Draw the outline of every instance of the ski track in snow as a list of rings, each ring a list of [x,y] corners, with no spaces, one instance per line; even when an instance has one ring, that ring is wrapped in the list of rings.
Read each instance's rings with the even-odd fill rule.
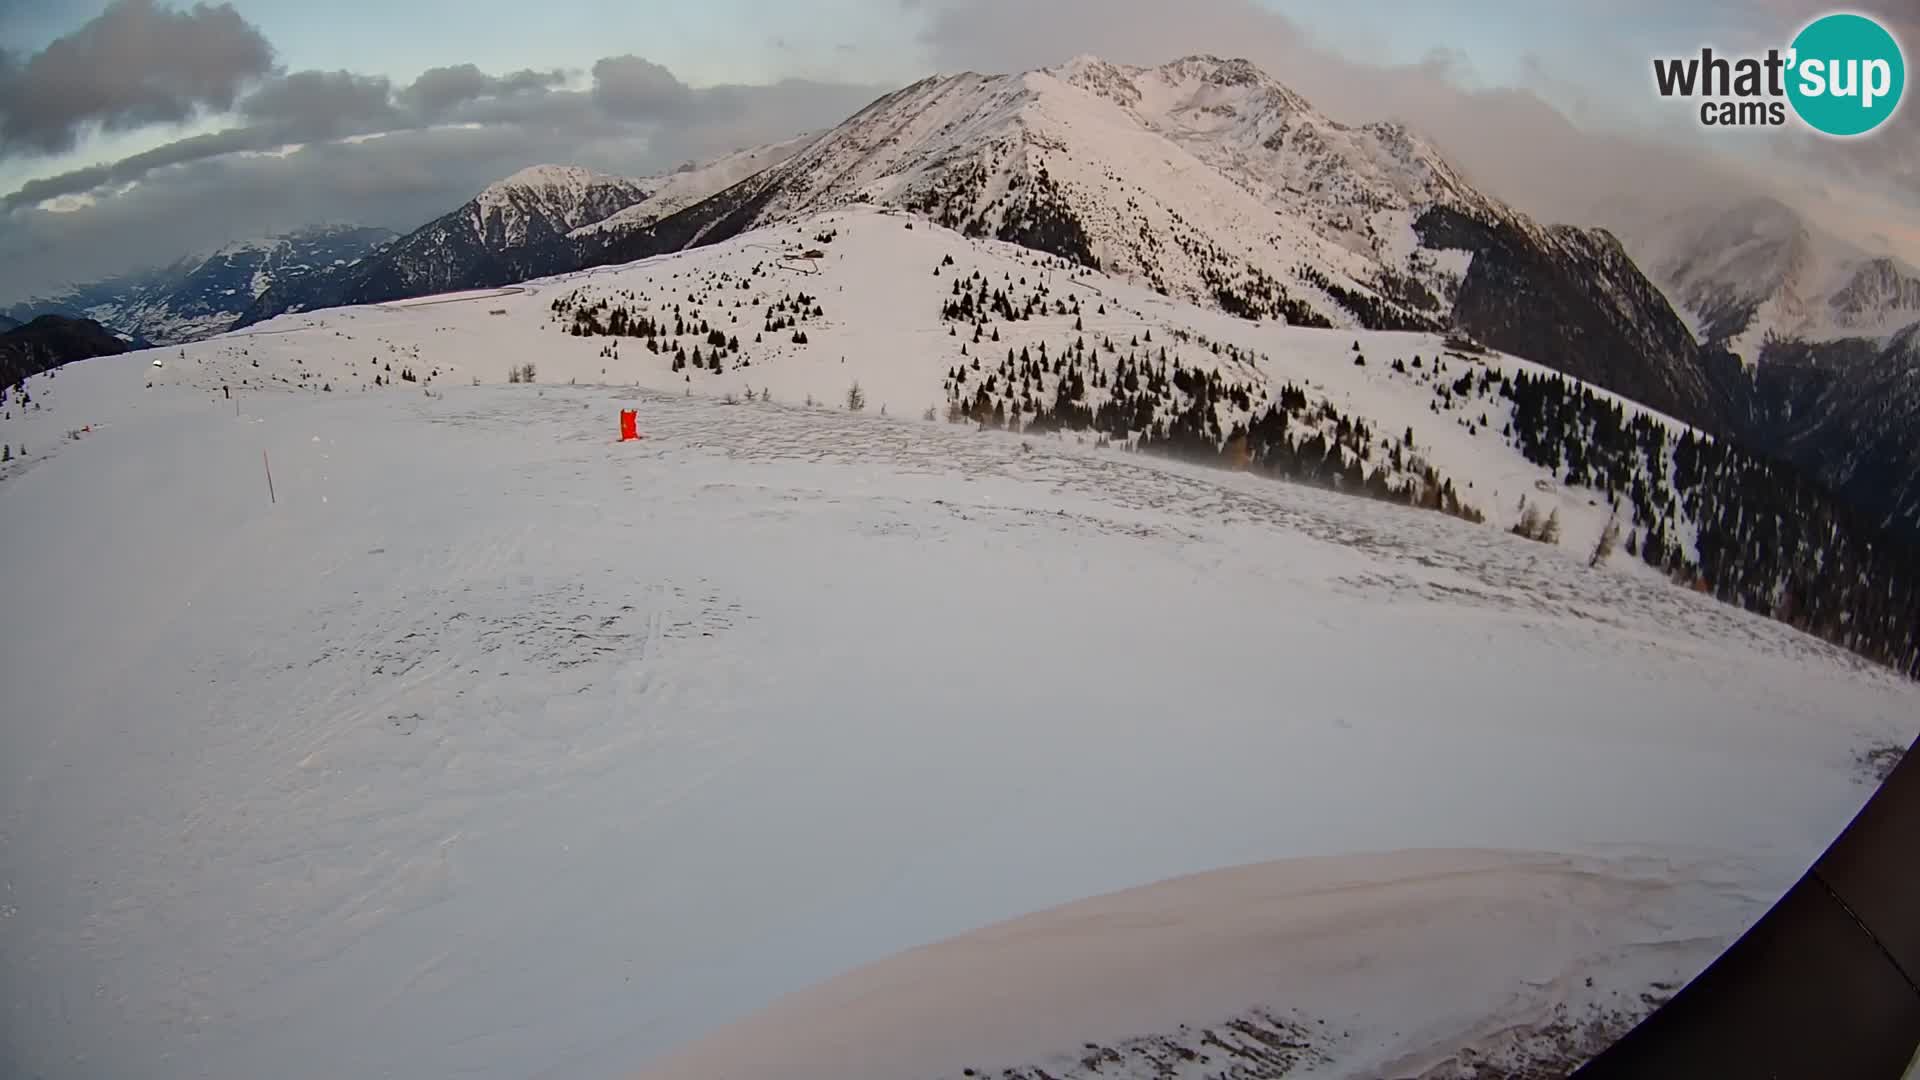
[[[1787,628],[1636,575],[1589,571],[1575,556],[1440,516],[1082,445],[843,412],[582,387],[456,388],[439,397],[255,397],[243,414],[166,387],[0,488],[0,675],[8,689],[0,763],[0,970],[9,988],[0,1055],[30,1076],[617,1075],[806,985],[892,953],[1051,905],[1180,874],[1276,858],[1438,847],[1699,854],[1731,869],[1691,937],[1728,941],[1841,829],[1867,794],[1852,773],[1861,746],[1911,738],[1914,688]],[[139,377],[139,358],[69,368],[57,392]],[[646,441],[612,443],[616,410],[637,403]],[[278,504],[268,505],[260,451],[270,452]]]

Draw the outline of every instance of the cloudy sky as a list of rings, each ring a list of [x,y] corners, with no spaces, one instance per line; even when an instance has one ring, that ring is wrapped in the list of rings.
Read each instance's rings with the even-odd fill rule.
[[[1404,119],[1433,138],[1483,187],[1542,217],[1586,223],[1641,210],[1752,191],[1776,194],[1848,240],[1920,263],[1920,116],[1909,108],[1872,138],[1839,143],[1794,131],[1712,132],[1650,91],[1650,56],[1777,46],[1823,7],[1798,0],[987,0],[244,0],[216,5],[147,0],[0,0],[0,301],[302,224],[345,221],[407,230],[459,204],[491,181],[532,163],[564,162],[637,175],[833,124],[881,93],[932,72],[1024,70],[1090,52],[1118,62],[1154,63],[1197,52],[1249,58],[1341,120]],[[1920,0],[1867,0],[1854,8],[1884,17],[1909,45],[1920,40]]]

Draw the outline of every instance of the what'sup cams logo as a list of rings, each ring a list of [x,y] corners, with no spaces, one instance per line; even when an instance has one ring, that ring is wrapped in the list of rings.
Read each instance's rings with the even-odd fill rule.
[[[1899,42],[1887,29],[1868,16],[1836,12],[1816,19],[1800,30],[1786,50],[1769,49],[1764,56],[1723,56],[1706,47],[1696,56],[1653,59],[1654,82],[1660,97],[1698,100],[1699,123],[1711,127],[1775,127],[1787,125],[1790,113],[1814,131],[1837,137],[1862,136],[1885,125],[1898,111],[1905,87],[1905,58]]]

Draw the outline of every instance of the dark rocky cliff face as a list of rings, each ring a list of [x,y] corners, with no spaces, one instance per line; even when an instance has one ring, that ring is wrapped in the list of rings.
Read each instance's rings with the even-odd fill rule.
[[[1913,325],[1884,346],[1863,338],[1819,343],[1787,342],[1766,346],[1752,379],[1752,410],[1742,434],[1749,443],[1799,465],[1882,527],[1920,541],[1920,324]]]
[[[1683,321],[1607,232],[1567,227],[1531,231],[1512,221],[1479,219],[1450,208],[1433,208],[1418,218],[1415,228],[1426,247],[1469,251],[1475,256],[1454,300],[1451,323],[1486,345],[1543,364],[1628,397],[1708,431],[1726,432],[1723,392],[1716,391],[1708,363]]]

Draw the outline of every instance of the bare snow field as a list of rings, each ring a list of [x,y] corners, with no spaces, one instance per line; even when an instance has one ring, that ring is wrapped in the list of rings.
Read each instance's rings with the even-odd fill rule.
[[[1916,687],[1811,638],[1667,584],[1630,559],[1587,567],[1597,513],[1561,491],[1571,539],[1559,548],[1434,514],[1095,446],[920,420],[958,356],[937,315],[952,278],[1007,253],[875,214],[848,216],[814,278],[827,315],[697,385],[636,345],[540,328],[550,303],[575,287],[680,289],[771,258],[758,238],[483,301],[286,316],[253,334],[68,366],[0,421],[0,441],[28,451],[0,471],[0,1072],[37,1077],[617,1076],[964,1075],[965,1069],[1196,1075],[1444,1075],[1476,1054],[1620,1024],[1695,972],[1806,867],[1868,797],[1862,756],[1916,734]],[[1189,313],[1208,334],[1273,351],[1271,378],[1306,378],[1388,432],[1418,421],[1423,451],[1500,513],[1540,475],[1506,445],[1429,411],[1432,387],[1382,371],[1386,356],[1433,348],[1423,335],[1356,335],[1375,362],[1353,366],[1350,331],[1322,337]],[[1108,334],[1169,336],[1175,307],[1104,282]],[[1064,337],[1074,319],[1010,324],[997,350]],[[836,401],[851,375],[872,390],[867,413],[802,401]],[[538,385],[475,386],[530,358]],[[620,408],[638,408],[645,441],[614,443]],[[376,364],[427,378],[363,390]],[[770,298],[749,280],[746,331]],[[762,384],[775,402],[718,399]]]
[[[0,731],[0,965],[8,985],[4,1055],[29,1076],[617,1075],[836,972],[1023,913],[1176,875],[1289,857],[1464,846],[1635,858],[1619,880],[1521,866],[1511,951],[1448,889],[1425,938],[1394,916],[1337,929],[1432,980],[1431,955],[1487,967],[1474,1000],[1525,1000],[1572,950],[1673,942],[1657,977],[1680,980],[1763,909],[1865,800],[1855,755],[1913,732],[1914,689],[1772,622],[1454,519],[1065,443],[801,407],[640,395],[645,442],[609,441],[627,391],[503,386],[425,395],[259,397],[241,417],[196,395],[157,394],[0,487],[6,724]],[[52,383],[68,401],[145,374],[140,357],[86,361]],[[1381,998],[1389,1031],[1471,1013],[1445,994]],[[1371,999],[1307,995],[1263,1003],[1351,1026]],[[1062,1001],[1065,1017],[1191,1020],[1172,991],[1113,1014]],[[1281,961],[1190,990],[1221,1010],[1265,975],[1294,988]],[[1105,1023],[1061,1034],[1063,1050],[1126,1033]],[[278,503],[268,503],[260,451],[270,454]]]

